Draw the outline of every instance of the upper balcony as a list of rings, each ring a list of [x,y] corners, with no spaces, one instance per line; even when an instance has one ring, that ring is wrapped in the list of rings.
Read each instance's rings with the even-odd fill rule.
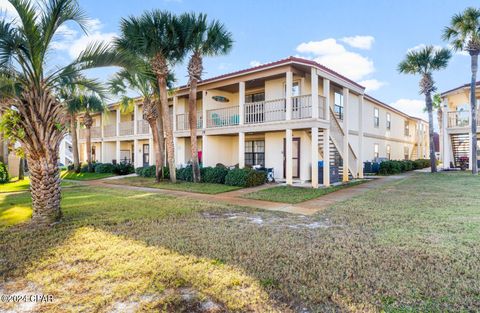
[[[284,97],[279,99],[269,100],[254,102],[249,102],[244,104],[243,121],[245,125],[264,124],[276,122],[287,121],[287,103]],[[206,111],[206,128],[232,127],[240,124],[240,105],[230,106]],[[292,96],[291,115],[291,120],[309,119],[313,118],[312,99],[312,95]],[[188,114],[177,114],[177,131],[185,130],[189,129],[188,120]],[[326,115],[326,99],[322,96],[318,96],[318,119],[325,119]],[[198,129],[202,129],[203,117],[199,111],[198,115],[197,126]]]
[[[450,111],[452,112],[447,112],[447,127],[452,129],[457,128],[462,128],[469,127],[470,123],[470,112],[468,111]],[[477,119],[477,125],[480,125],[479,121]]]

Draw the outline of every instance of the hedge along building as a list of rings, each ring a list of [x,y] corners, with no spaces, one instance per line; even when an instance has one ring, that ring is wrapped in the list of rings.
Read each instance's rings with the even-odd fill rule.
[[[423,120],[412,117],[365,94],[363,86],[315,62],[293,57],[204,80],[198,84],[197,107],[198,112],[197,133],[199,152],[203,166],[214,166],[219,163],[229,166],[237,165],[241,167],[257,165],[273,169],[276,180],[289,183],[310,181],[313,187],[318,187],[318,160],[323,161],[324,185],[330,185],[330,166],[338,168],[341,180],[346,181],[353,177],[363,177],[363,162],[382,157],[390,159],[407,159],[424,158],[428,153],[428,124]],[[93,159],[102,162],[124,160],[133,162],[136,167],[154,163],[151,131],[142,117],[141,101],[131,113],[122,113],[117,104],[111,105],[109,112],[94,116],[94,126],[92,130]],[[178,167],[186,165],[190,159],[190,134],[188,122],[188,86],[177,88],[175,95],[170,99],[171,117],[174,129],[176,161]],[[84,129],[80,129],[81,159],[86,160]]]

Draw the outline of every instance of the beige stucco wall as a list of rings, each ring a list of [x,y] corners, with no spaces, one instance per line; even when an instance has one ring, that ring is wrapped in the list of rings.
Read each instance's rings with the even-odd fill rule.
[[[204,166],[214,166],[218,163],[222,163],[226,166],[232,166],[238,164],[238,136],[207,136],[203,141],[203,152]]]

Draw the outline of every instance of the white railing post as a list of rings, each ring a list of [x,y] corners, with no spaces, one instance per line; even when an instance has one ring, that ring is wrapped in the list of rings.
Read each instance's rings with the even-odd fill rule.
[[[244,125],[245,111],[245,82],[240,82],[239,85],[239,125]]]
[[[173,129],[175,131],[179,130],[178,129],[176,118],[176,109],[178,102],[178,98],[179,97],[175,96],[173,98],[173,119],[172,117]]]
[[[318,119],[319,117],[319,112],[318,81],[318,76],[316,68],[311,67],[311,112],[312,116],[310,116],[314,119]]]
[[[286,72],[286,95],[285,99],[286,103],[286,120],[291,120],[292,116],[292,99],[293,79],[293,74],[291,71],[287,71],[289,72]]]
[[[344,130],[343,145],[343,181],[346,182],[349,180],[349,176],[348,172],[349,168],[349,148],[348,144],[349,142],[348,138],[349,134],[349,89],[345,87],[343,88],[344,108],[344,115],[343,126]],[[351,173],[355,176],[357,173]]]
[[[357,161],[357,165],[359,179],[364,177],[363,168],[363,152],[362,154],[363,146],[363,114],[364,96],[360,94],[359,99],[358,121],[358,130],[359,128],[358,135],[358,142]]]
[[[449,136],[447,132],[448,122],[448,102],[444,99],[442,110],[443,108],[442,121],[442,137],[443,142],[442,149],[443,147],[442,154],[442,158],[443,168],[445,169],[449,169],[450,165],[450,151]]]
[[[330,120],[330,80],[324,78],[323,81],[323,95],[325,99],[325,118],[326,120]]]

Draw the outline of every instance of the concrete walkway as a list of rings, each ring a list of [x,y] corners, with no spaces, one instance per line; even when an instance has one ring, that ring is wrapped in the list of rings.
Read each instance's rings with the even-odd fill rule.
[[[275,187],[267,184],[258,187],[248,188],[217,194],[204,194],[181,191],[124,185],[112,184],[109,179],[105,179],[89,181],[83,181],[82,184],[94,186],[143,192],[154,193],[182,197],[209,202],[223,203],[231,205],[255,208],[292,213],[296,214],[311,215],[324,210],[336,203],[344,201],[368,191],[375,189],[384,184],[406,178],[411,174],[403,174],[401,175],[387,176],[374,178],[367,182],[362,184],[342,189],[338,191],[330,193],[315,199],[296,204],[290,204],[242,198],[242,195],[260,190]]]

